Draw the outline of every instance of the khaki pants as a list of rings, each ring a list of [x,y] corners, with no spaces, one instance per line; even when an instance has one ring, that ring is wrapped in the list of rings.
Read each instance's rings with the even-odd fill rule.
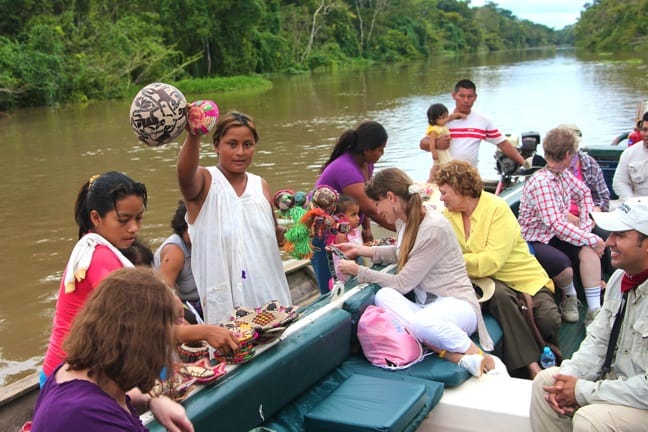
[[[542,386],[554,384],[552,376],[558,372],[560,368],[554,367],[545,370],[536,376],[533,385],[530,413],[531,426],[534,432],[572,431],[577,432],[627,432],[633,432],[645,430],[648,424],[648,410],[644,410],[625,406],[601,403],[597,403],[585,406],[577,410],[572,417],[560,415],[553,411],[544,398],[545,393]]]

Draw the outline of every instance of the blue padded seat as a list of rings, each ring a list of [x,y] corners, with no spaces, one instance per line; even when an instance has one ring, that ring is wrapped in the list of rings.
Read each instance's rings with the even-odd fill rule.
[[[306,432],[369,432],[373,431],[390,432],[402,432],[423,408],[425,404],[426,386],[421,383],[408,382],[360,375],[352,375],[326,398],[320,402],[305,415],[304,428]]]

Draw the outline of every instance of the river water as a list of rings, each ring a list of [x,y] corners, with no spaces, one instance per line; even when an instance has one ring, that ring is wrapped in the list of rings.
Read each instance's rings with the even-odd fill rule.
[[[604,144],[632,127],[638,102],[648,98],[646,68],[632,61],[583,58],[569,51],[531,52],[450,59],[424,63],[376,67],[359,71],[340,71],[277,78],[271,91],[226,95],[187,95],[188,99],[213,98],[223,111],[237,109],[256,117],[260,140],[252,171],[266,178],[274,191],[286,187],[307,191],[312,186],[338,135],[364,118],[381,121],[389,132],[389,141],[378,167],[399,166],[416,179],[425,180],[432,158],[418,149],[418,141],[426,129],[426,110],[431,103],[442,102],[452,109],[451,88],[458,79],[469,78],[476,82],[479,95],[474,109],[490,116],[502,131],[516,134],[533,130],[542,133],[561,123],[576,123],[582,128],[584,144]],[[0,119],[0,196],[4,199],[0,211],[0,274],[3,278],[0,290],[0,385],[7,384],[38,369],[47,344],[59,280],[78,233],[73,216],[73,204],[80,187],[91,175],[117,169],[148,185],[149,203],[141,235],[155,249],[170,233],[169,222],[179,196],[175,173],[175,163],[180,141],[154,149],[138,144],[128,122],[129,100],[49,108],[24,109]],[[496,177],[492,146],[484,143],[480,155],[480,169],[484,177]],[[205,139],[202,164],[215,164],[215,158]]]

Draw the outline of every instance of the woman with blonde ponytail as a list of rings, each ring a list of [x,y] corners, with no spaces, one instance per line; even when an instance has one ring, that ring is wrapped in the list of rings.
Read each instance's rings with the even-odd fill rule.
[[[468,277],[460,248],[450,224],[442,215],[424,207],[417,185],[401,170],[396,168],[388,168],[376,173],[366,187],[366,195],[375,202],[377,212],[386,220],[395,224],[397,231],[396,245],[371,247],[345,243],[334,245],[344,252],[349,259],[340,261],[339,268],[343,273],[357,276],[359,282],[376,283],[383,287],[376,293],[375,304],[388,310],[397,316],[422,344],[448,360],[458,364],[475,376],[480,376],[483,372],[506,373],[506,368],[497,357],[485,354],[468,336],[478,331],[481,348],[488,351],[493,350],[493,343],[486,329],[476,294]],[[398,263],[398,271],[394,274],[381,272],[359,265],[353,260],[359,256],[370,257],[375,263]],[[404,296],[413,292],[413,302]]]

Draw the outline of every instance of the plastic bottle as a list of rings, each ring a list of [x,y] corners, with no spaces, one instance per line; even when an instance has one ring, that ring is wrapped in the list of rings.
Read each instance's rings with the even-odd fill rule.
[[[556,359],[554,354],[548,346],[545,346],[540,356],[540,364],[543,369],[545,369],[556,365]]]

